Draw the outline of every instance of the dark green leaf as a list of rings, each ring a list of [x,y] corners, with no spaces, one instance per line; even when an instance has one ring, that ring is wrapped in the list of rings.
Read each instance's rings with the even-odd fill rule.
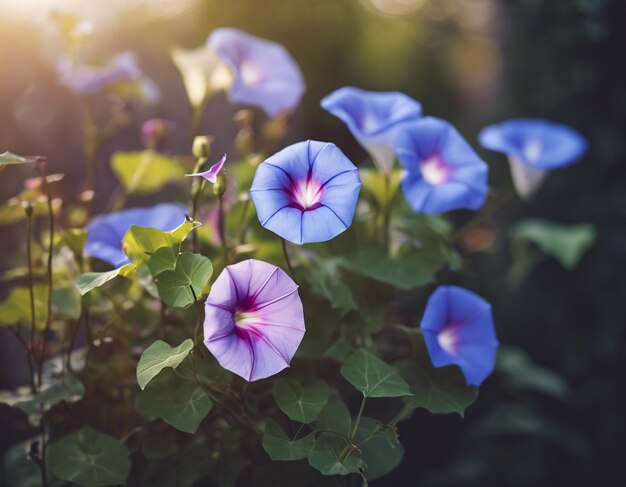
[[[357,449],[353,447],[339,436],[327,433],[323,433],[318,438],[313,448],[308,455],[308,460],[310,465],[324,475],[345,475],[358,472],[364,467],[363,460]]]
[[[509,233],[512,239],[525,239],[535,244],[545,253],[557,259],[565,269],[571,270],[575,268],[582,257],[595,241],[596,235],[596,229],[594,225],[586,223],[573,225],[562,224],[540,219],[526,219],[516,223]]]
[[[48,463],[51,473],[60,479],[88,487],[116,485],[125,485],[131,465],[130,458],[130,452],[120,440],[97,431],[89,426],[85,426],[79,431],[69,435],[50,445],[48,452]]]
[[[149,382],[161,372],[165,368],[177,368],[187,356],[194,346],[193,340],[189,338],[176,347],[172,347],[162,340],[157,340],[144,351],[139,360],[137,366],[137,378],[139,386],[143,390]]]
[[[77,378],[69,373],[62,381],[54,384],[39,393],[29,400],[17,402],[11,405],[20,409],[29,415],[33,414],[40,413],[43,405],[44,412],[62,401],[75,401],[84,395],[84,389],[83,385]]]
[[[180,430],[191,434],[195,433],[202,420],[207,416],[212,407],[212,401],[197,383],[186,380],[177,375],[173,369],[166,369],[150,382],[144,391],[139,393],[135,401],[135,408],[143,417],[151,421],[160,418],[172,426]]]
[[[274,397],[279,407],[290,419],[303,423],[309,423],[316,419],[328,401],[331,391],[325,381],[318,381],[312,384],[302,386],[293,380],[278,379],[274,385]]]
[[[339,271],[339,265],[340,259],[323,259],[315,258],[310,266],[302,271],[304,278],[311,287],[312,291],[326,299],[331,304],[332,308],[339,310],[343,316],[350,311],[358,308],[349,288],[342,280]]]
[[[366,397],[395,397],[409,395],[411,394],[408,384],[403,380],[395,369],[388,364],[364,349],[359,349],[351,355],[342,366],[340,370],[343,377],[349,382]]]
[[[206,257],[188,252],[184,252],[178,256],[174,271],[162,271],[155,280],[159,294],[165,303],[170,306],[184,308],[194,303],[194,292],[196,297],[200,297],[205,286],[211,276],[213,269],[211,261]]]
[[[362,451],[362,457],[366,466],[364,472],[366,479],[370,481],[383,477],[391,472],[400,465],[404,454],[404,447],[396,441],[391,444],[385,436],[385,431],[391,431],[391,429],[368,417],[362,417],[354,440]]]
[[[173,247],[164,247],[156,250],[149,258],[147,262],[148,269],[154,278],[164,271],[174,271],[175,269],[178,253]]]
[[[315,444],[315,434],[311,433],[305,437],[295,440],[290,440],[277,423],[271,419],[268,419],[265,426],[265,430],[262,442],[263,447],[273,461],[284,461],[297,460],[306,458]]]
[[[82,274],[77,278],[77,285],[81,295],[85,295],[92,290],[105,284],[118,276],[129,276],[134,272],[135,266],[132,262],[123,266],[113,270],[105,272],[90,272]]]
[[[337,392],[333,391],[332,392],[324,408],[313,423],[314,428],[318,430],[327,430],[334,431],[341,434],[346,437],[350,436],[352,425],[352,420],[350,412],[346,404],[340,397]]]

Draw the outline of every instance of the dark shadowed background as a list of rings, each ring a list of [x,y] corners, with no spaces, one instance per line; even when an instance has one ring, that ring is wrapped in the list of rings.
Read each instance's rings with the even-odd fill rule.
[[[85,57],[101,63],[120,50],[136,51],[143,71],[158,84],[163,94],[159,103],[136,112],[136,121],[108,142],[97,165],[98,198],[94,207],[101,210],[117,183],[107,161],[112,151],[140,149],[139,123],[153,116],[174,120],[179,127],[164,148],[173,153],[189,152],[189,111],[182,82],[167,53],[172,46],[197,47],[215,27],[232,26],[285,44],[301,66],[308,88],[285,143],[309,138],[334,141],[355,162],[367,157],[345,127],[319,107],[319,99],[340,86],[353,85],[368,89],[403,91],[422,102],[425,113],[451,120],[477,149],[476,135],[484,125],[513,117],[543,117],[574,126],[590,140],[591,151],[579,165],[553,173],[530,204],[515,199],[487,222],[494,242],[480,252],[466,252],[470,263],[462,283],[493,302],[498,334],[503,347],[519,347],[528,363],[520,365],[514,349],[504,350],[510,362],[484,384],[479,399],[463,420],[454,415],[434,416],[422,411],[399,428],[406,453],[402,467],[374,485],[465,486],[611,486],[626,485],[626,74],[626,2],[620,0],[263,0],[106,1],[0,0],[0,151],[47,155],[51,171],[67,174],[56,190],[70,194],[84,177],[81,104],[56,81],[55,64],[62,47],[58,32],[46,19],[51,8],[70,9],[93,22],[96,30]],[[567,272],[553,259],[542,260],[516,285],[508,278],[512,260],[506,236],[511,223],[528,215],[565,223],[592,222],[598,230],[597,241],[574,271]],[[235,129],[231,121],[236,109],[220,96],[209,103],[201,128],[215,137],[215,153],[229,152]],[[25,378],[11,335],[0,330],[0,388],[16,387]],[[24,227],[0,227],[0,272],[23,260]],[[18,194],[23,180],[34,175],[28,167],[0,172],[0,202]],[[504,194],[512,189],[505,158],[482,151],[491,168],[491,184]],[[15,439],[10,424],[0,424],[0,452]],[[9,285],[0,281],[0,299],[8,293]]]

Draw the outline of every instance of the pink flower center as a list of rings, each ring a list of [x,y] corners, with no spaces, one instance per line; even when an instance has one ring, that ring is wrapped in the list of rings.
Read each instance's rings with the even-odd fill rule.
[[[421,163],[420,168],[422,175],[425,181],[432,185],[438,185],[446,182],[448,179],[451,172],[450,168],[443,163],[440,158],[436,156],[432,156]]]
[[[446,352],[450,354],[456,354],[458,342],[458,337],[456,333],[454,328],[449,326],[442,329],[437,336],[438,343],[442,349]]]
[[[321,204],[323,192],[323,186],[312,179],[307,179],[309,180],[298,182],[292,192],[292,196],[294,204],[303,211],[312,210],[318,208]]]

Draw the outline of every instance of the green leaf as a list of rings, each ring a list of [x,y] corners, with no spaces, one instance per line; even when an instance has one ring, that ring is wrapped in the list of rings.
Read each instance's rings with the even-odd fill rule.
[[[4,169],[4,166],[13,165],[32,163],[36,162],[37,158],[30,156],[26,157],[17,155],[7,151],[0,154],[0,170]]]
[[[135,266],[132,262],[116,269],[105,272],[90,272],[81,274],[78,278],[76,282],[81,295],[83,296],[92,290],[105,284],[118,276],[129,276],[134,271]]]
[[[313,448],[308,455],[308,460],[310,465],[324,475],[345,475],[358,472],[364,467],[363,460],[357,449],[351,447],[347,442],[337,435],[327,433],[323,433],[318,438]]]
[[[297,382],[293,380],[279,379],[274,383],[274,397],[280,409],[292,420],[307,424],[315,420],[324,408],[332,392],[325,381],[318,381],[308,385],[302,386]]]
[[[343,259],[323,259],[315,258],[310,266],[307,267],[303,272],[304,279],[308,282],[313,292],[328,300],[332,307],[340,311],[343,316],[350,311],[359,309],[348,286],[341,279],[338,270]]]
[[[340,370],[342,376],[366,397],[395,397],[411,395],[408,384],[403,380],[395,369],[385,362],[364,349],[359,349],[351,355],[342,366]]]
[[[15,402],[11,405],[22,410],[29,415],[40,413],[40,409],[43,404],[44,412],[63,401],[75,401],[84,396],[84,389],[83,385],[75,376],[68,374],[62,381],[52,385],[46,389],[38,393],[31,399],[24,401]]]
[[[462,373],[458,367],[453,365],[444,367],[436,368],[432,365],[423,337],[419,332],[413,335],[416,351],[416,358],[412,360],[403,360],[397,363],[398,368],[400,373],[410,385],[412,396],[404,398],[405,407],[398,416],[399,420],[408,419],[414,410],[421,407],[434,414],[458,413],[463,418],[465,409],[475,402],[478,396],[478,387],[468,386]]]
[[[53,313],[54,317],[60,319],[77,319],[80,317],[81,309],[81,295],[76,285],[72,283],[71,285],[53,289],[52,297]]]
[[[173,247],[164,247],[156,250],[149,258],[147,262],[147,266],[152,276],[155,277],[165,271],[174,271],[175,269],[178,253]]]
[[[6,299],[0,305],[0,326],[12,326],[18,324],[30,327],[32,320],[30,302],[30,292],[28,287],[15,287],[11,291]],[[39,284],[33,286],[35,310],[36,329],[44,329],[47,317],[47,286]]]
[[[140,392],[136,397],[135,408],[142,416],[150,421],[160,418],[167,423],[181,431],[191,434],[195,433],[202,420],[207,416],[212,407],[212,401],[197,383],[186,380],[177,375],[173,369],[166,369],[150,382],[144,391]]]
[[[193,340],[189,338],[176,347],[172,347],[162,340],[157,340],[145,350],[141,356],[137,365],[137,378],[139,386],[143,390],[149,382],[161,372],[165,368],[169,367],[175,369],[188,355],[194,346]]]
[[[355,441],[362,453],[361,454],[366,466],[364,472],[365,477],[369,482],[380,478],[390,473],[397,468],[400,464],[404,455],[404,449],[402,445],[396,441],[391,444],[385,436],[385,431],[390,431],[390,428],[373,419],[366,417],[362,417],[355,437]]]
[[[85,426],[79,431],[69,435],[50,445],[48,452],[48,464],[51,472],[60,479],[80,485],[90,487],[116,485],[125,485],[131,467],[130,452],[120,440],[97,431],[89,426]]]
[[[284,461],[297,460],[306,458],[316,443],[314,432],[304,437],[296,440],[290,440],[277,423],[271,419],[267,419],[265,427],[265,430],[262,442],[263,447],[273,461]]]
[[[129,194],[150,194],[159,190],[169,183],[184,178],[184,170],[177,160],[149,150],[137,152],[118,152],[113,155],[111,165],[114,172]]]
[[[48,204],[46,198],[39,198],[35,197],[35,193],[31,191],[23,191],[16,197],[12,198],[6,203],[0,207],[0,226],[4,226],[11,225],[26,219],[26,214],[21,202],[29,200],[32,205],[34,217],[48,217]],[[63,202],[59,199],[52,199],[53,213],[58,212]],[[2,170],[3,166],[0,166],[0,171]]]
[[[571,225],[561,224],[545,220],[532,218],[519,221],[510,231],[511,238],[527,240],[537,245],[544,253],[557,259],[565,269],[570,270],[575,268],[587,250],[594,244],[596,237],[596,229],[594,225],[587,223]]]
[[[337,432],[347,437],[350,435],[352,427],[352,418],[348,408],[337,392],[333,391],[332,392],[324,408],[313,423],[314,428],[318,430],[328,430]]]
[[[211,261],[206,257],[188,252],[184,252],[178,256],[174,271],[162,271],[155,279],[159,294],[163,300],[168,306],[184,308],[194,303],[194,292],[196,297],[200,297],[205,286],[212,274],[213,268]]]

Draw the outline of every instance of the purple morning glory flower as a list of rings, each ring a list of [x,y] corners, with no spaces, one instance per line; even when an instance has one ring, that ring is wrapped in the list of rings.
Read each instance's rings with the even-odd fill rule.
[[[585,138],[577,131],[567,126],[540,119],[512,119],[499,124],[486,127],[479,133],[479,140],[482,146],[488,149],[506,154],[509,159],[514,185],[521,197],[529,197],[536,191],[547,174],[546,171],[573,164],[587,151],[588,144]]]
[[[436,368],[454,364],[460,368],[469,385],[479,385],[493,372],[498,345],[490,304],[478,295],[465,289],[454,286],[439,286],[428,300],[421,324],[425,341],[432,363]]]
[[[199,173],[186,174],[186,176],[199,176],[212,183],[216,183],[218,174],[222,169],[225,163],[227,158],[226,153],[217,163],[212,166],[206,171]]]
[[[407,173],[402,182],[402,189],[409,204],[415,211],[430,214],[440,213],[455,209],[479,209],[484,203],[488,188],[487,180],[488,168],[457,130],[449,122],[433,117],[425,117],[420,120],[407,126],[397,137],[396,148],[397,156]]]
[[[122,241],[126,233],[132,225],[155,228],[164,231],[171,231],[186,221],[185,210],[178,204],[164,203],[148,208],[137,208],[127,209],[117,212],[96,216],[86,226],[88,234],[85,249],[85,254],[102,260],[116,267],[126,264],[130,261],[123,251]]]
[[[293,111],[298,105],[305,90],[305,84],[299,67],[287,50],[280,44],[256,37],[234,28],[220,28],[213,31],[208,40],[208,44],[229,68],[233,77],[229,92],[232,102],[251,105],[263,109],[272,119],[284,111]]]
[[[404,124],[418,120],[422,117],[422,111],[421,104],[404,94],[397,92],[377,92],[367,91],[352,87],[344,87],[326,96],[320,103],[323,108],[343,121],[348,127],[353,135],[370,154],[379,170],[387,174],[391,171],[395,158],[395,141]]]
[[[101,91],[108,86],[120,82],[125,81],[138,80],[142,74],[141,69],[139,68],[135,54],[131,52],[123,52],[116,55],[107,66],[102,67],[98,67],[83,65],[77,65],[69,59],[63,59],[58,66],[58,71],[61,83],[69,87],[71,91],[78,95],[93,95]]]
[[[205,305],[204,344],[223,367],[249,381],[253,381],[271,376],[288,367],[305,333],[303,307],[298,292],[298,286],[282,269],[262,261],[252,259],[227,266],[218,277],[212,287]]]
[[[261,225],[285,239],[297,244],[330,240],[347,229],[352,223],[361,184],[358,170],[334,144],[308,140],[289,146],[271,157],[259,165],[250,191]]]

